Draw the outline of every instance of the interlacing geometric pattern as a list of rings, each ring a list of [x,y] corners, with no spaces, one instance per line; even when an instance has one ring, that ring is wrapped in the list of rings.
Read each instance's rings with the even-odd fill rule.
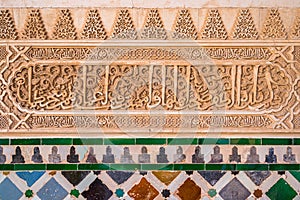
[[[38,171],[28,172],[1,172],[0,177],[0,197],[4,200],[14,200],[31,198],[38,199],[124,199],[144,199],[146,195],[148,200],[159,199],[216,199],[265,199],[269,200],[286,199],[298,199],[299,182],[300,173],[295,171],[277,172],[260,171],[256,172],[248,171],[250,172],[210,171],[153,171],[151,172],[137,171]]]

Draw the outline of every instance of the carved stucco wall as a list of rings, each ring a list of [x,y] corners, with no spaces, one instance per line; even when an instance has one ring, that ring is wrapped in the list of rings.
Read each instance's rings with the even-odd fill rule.
[[[1,10],[0,16],[1,58],[1,131],[14,133],[55,131],[71,133],[82,128],[89,132],[103,131],[107,133],[135,131],[142,132],[174,132],[176,127],[177,132],[260,132],[299,132],[299,101],[300,17],[298,8],[191,8],[187,9],[151,8],[44,8],[40,9],[10,8]]]

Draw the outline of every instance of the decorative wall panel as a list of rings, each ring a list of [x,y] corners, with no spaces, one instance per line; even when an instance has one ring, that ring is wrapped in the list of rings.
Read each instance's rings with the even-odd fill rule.
[[[0,168],[0,199],[132,199],[222,199],[226,200],[259,199],[299,199],[300,121],[300,13],[299,5],[292,7],[207,7],[183,6],[178,8],[144,7],[123,7],[117,8],[85,6],[76,8],[63,6],[22,8],[7,6],[0,9]]]
[[[9,9],[1,11],[1,90],[1,112],[3,131],[15,132],[42,131],[46,129],[73,132],[78,128],[89,128],[85,131],[124,132],[123,127],[129,130],[139,126],[142,132],[148,132],[151,127],[159,127],[162,132],[173,132],[173,126],[192,132],[207,131],[219,126],[224,131],[238,131],[265,132],[282,131],[297,132],[299,117],[299,40],[299,20],[297,14],[298,9],[289,9],[293,16],[286,16],[285,9],[153,9],[92,9]],[[104,12],[108,12],[116,19],[107,21]],[[21,21],[18,15],[26,16],[21,25],[15,23]],[[229,12],[235,12],[235,15],[228,16]]]

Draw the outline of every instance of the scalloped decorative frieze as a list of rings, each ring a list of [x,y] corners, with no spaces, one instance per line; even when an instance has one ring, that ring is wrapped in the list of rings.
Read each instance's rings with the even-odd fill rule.
[[[94,39],[105,40],[109,39],[142,40],[154,39],[199,40],[211,39],[234,40],[253,40],[262,39],[266,40],[299,39],[299,26],[300,22],[298,14],[298,9],[273,9],[245,8],[241,9],[237,8],[233,9],[221,8],[205,10],[206,9],[146,9],[144,12],[143,9],[107,9],[103,8],[83,9],[79,12],[74,9],[42,9],[4,9],[0,11],[0,40],[31,39],[52,39],[57,40]],[[233,16],[233,10],[238,14]],[[15,21],[21,22],[15,25]],[[266,12],[266,16],[261,14]],[[289,19],[294,18],[293,22]],[[144,19],[143,23],[140,19]]]

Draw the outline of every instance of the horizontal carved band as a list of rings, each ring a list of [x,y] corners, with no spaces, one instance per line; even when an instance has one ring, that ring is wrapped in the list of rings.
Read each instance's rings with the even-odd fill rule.
[[[219,39],[223,40],[230,39],[236,40],[243,39],[255,40],[260,39],[300,39],[300,18],[297,9],[265,9],[261,8],[245,9],[203,9],[113,9],[98,8],[100,9],[83,9],[80,11],[73,9],[6,9],[0,10],[0,39],[53,39],[58,40],[65,39],[69,40],[82,39],[99,39],[103,40],[112,39],[128,39],[132,40],[139,39],[152,39],[164,40],[168,39],[183,40],[208,39]],[[15,21],[22,22],[22,26],[16,27]],[[258,24],[263,24],[262,29]],[[141,18],[145,18],[141,24]],[[226,18],[226,24],[222,21]],[[24,18],[17,18],[22,15]],[[116,20],[111,20],[112,16]],[[165,27],[170,27],[168,31]]]

